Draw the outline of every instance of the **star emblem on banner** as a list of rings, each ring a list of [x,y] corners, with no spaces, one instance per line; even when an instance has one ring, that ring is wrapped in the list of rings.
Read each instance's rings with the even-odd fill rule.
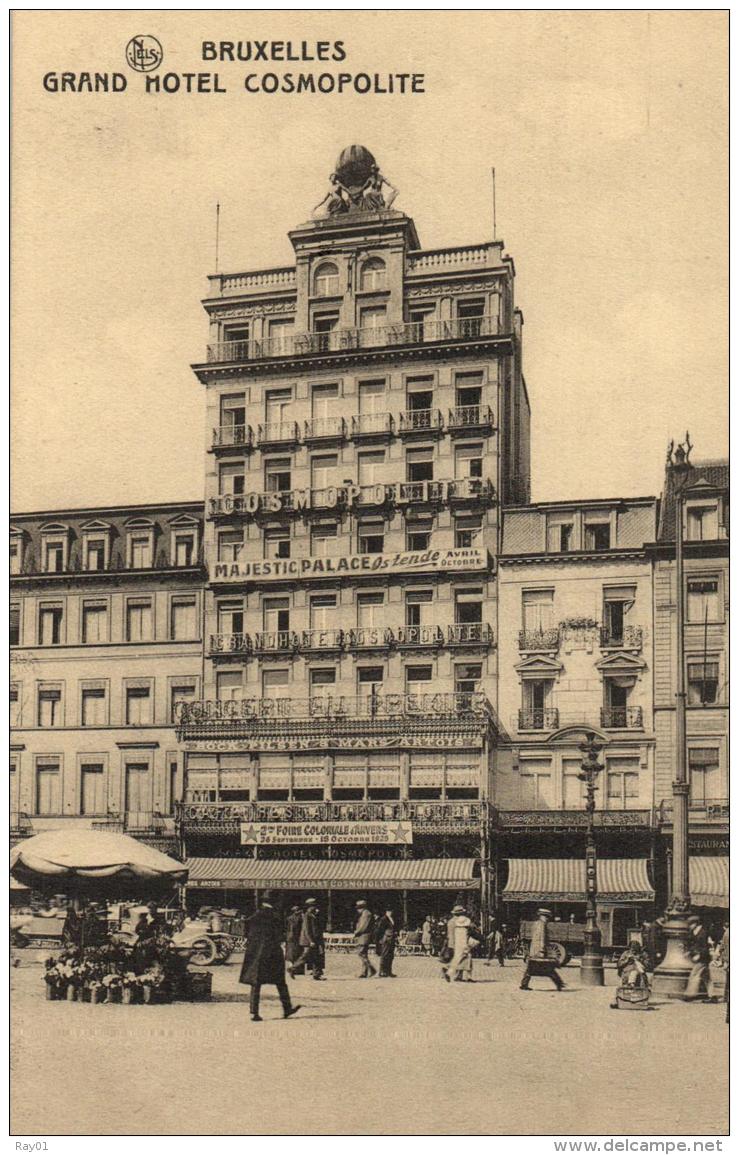
[[[404,827],[402,823],[398,823],[395,827],[390,827],[388,831],[391,841],[397,842],[408,843],[410,840],[410,832]]]
[[[242,844],[256,844],[259,840],[259,833],[258,829],[255,825],[251,824],[242,828]]]

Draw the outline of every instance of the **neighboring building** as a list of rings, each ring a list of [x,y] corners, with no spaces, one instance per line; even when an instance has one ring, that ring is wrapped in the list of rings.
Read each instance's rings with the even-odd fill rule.
[[[553,902],[557,915],[583,917],[584,901],[585,792],[580,774],[584,736],[591,732],[602,745],[604,770],[598,783],[596,822],[599,865],[599,913],[605,942],[626,942],[625,930],[650,909],[654,897],[649,875],[654,868],[654,733],[652,719],[652,574],[647,545],[655,539],[657,507],[654,497],[547,503],[503,511],[503,533],[498,576],[498,713],[510,740],[497,750],[493,800],[498,812],[496,892],[509,917],[530,916],[541,901]]]
[[[10,682],[11,727],[10,788],[11,836],[15,839],[50,829],[81,826],[127,831],[169,849],[175,848],[174,803],[182,795],[182,771],[172,714],[178,702],[200,696],[202,671],[202,504],[175,504],[70,510],[15,515],[10,530],[11,595],[10,616],[11,669]]]
[[[727,461],[694,462],[684,489],[683,534],[684,541],[687,767],[689,783],[689,817],[690,887],[694,904],[713,910],[715,920],[728,904],[729,785],[729,701],[728,684],[729,636],[729,469]],[[665,899],[670,888],[672,817],[671,791],[674,771],[676,679],[676,588],[675,575],[676,501],[673,472],[667,468],[656,543],[652,548],[654,608],[655,732],[657,741],[655,771],[655,801],[658,811],[665,868]]]
[[[347,209],[300,226],[289,235],[297,258],[293,267],[214,275],[205,305],[211,328],[207,360],[194,368],[205,388],[213,438],[207,458],[205,547],[207,560],[205,702],[182,713],[187,772],[181,829],[192,864],[191,881],[209,900],[266,885],[328,892],[334,917],[346,925],[357,891],[393,890],[416,921],[432,899],[443,910],[460,887],[485,892],[491,753],[498,736],[493,708],[497,684],[495,567],[499,503],[529,498],[529,410],[521,369],[521,320],[513,301],[514,266],[498,241],[450,249],[423,251],[409,216],[359,199]],[[286,821],[366,823],[322,846],[319,828],[292,850],[288,841],[301,835],[258,825]],[[373,162],[364,149],[345,150],[337,168],[345,183]],[[254,840],[270,838],[272,844],[240,847],[241,827],[247,822]]]

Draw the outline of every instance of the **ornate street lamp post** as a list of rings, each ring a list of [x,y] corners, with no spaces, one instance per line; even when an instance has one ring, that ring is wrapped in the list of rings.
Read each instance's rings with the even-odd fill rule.
[[[597,894],[597,864],[594,834],[594,822],[596,779],[604,767],[598,760],[598,755],[603,747],[596,742],[594,734],[588,733],[585,740],[579,747],[583,754],[581,773],[577,776],[586,786],[587,836],[586,847],[586,927],[584,933],[584,947],[581,963],[581,985],[604,986],[604,975],[600,930],[597,924],[596,902]]]
[[[672,883],[670,899],[663,928],[667,940],[665,957],[654,972],[653,990],[671,997],[679,997],[684,993],[692,964],[687,952],[688,932],[687,917],[690,911],[688,839],[689,829],[688,795],[689,791],[686,758],[686,704],[684,628],[685,616],[684,602],[683,529],[684,497],[691,469],[689,458],[692,447],[687,432],[685,442],[675,448],[671,442],[668,452],[668,467],[671,473],[675,495],[676,581],[676,724],[675,775],[672,785],[673,807],[672,862]]]

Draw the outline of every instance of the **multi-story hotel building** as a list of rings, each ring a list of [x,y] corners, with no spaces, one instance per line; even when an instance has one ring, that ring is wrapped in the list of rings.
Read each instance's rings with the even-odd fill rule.
[[[177,848],[173,807],[182,794],[182,763],[173,722],[178,703],[200,697],[202,673],[202,505],[189,503],[161,505],[67,510],[13,516],[10,537],[11,604],[10,609],[10,698],[11,720],[10,785],[11,838],[16,839],[49,829],[85,827],[125,831],[170,851]]]
[[[488,813],[497,725],[494,707],[497,679],[495,571],[500,503],[527,500],[529,481],[529,408],[521,368],[521,318],[513,304],[514,265],[497,240],[453,249],[423,250],[410,217],[357,195],[291,232],[295,266],[215,275],[205,305],[211,327],[207,356],[194,370],[205,388],[212,439],[207,455],[205,548],[207,563],[204,702],[182,712],[186,772],[182,827],[195,887],[226,891],[270,885],[330,890],[333,912],[352,901],[346,891],[394,890],[423,910],[433,889],[448,903],[451,891],[486,886]],[[362,148],[344,152],[336,169],[344,185],[360,187],[374,161]],[[315,846],[318,822],[361,823],[349,833],[336,829],[334,846]],[[317,826],[302,846],[298,828],[282,835],[267,825],[289,820]]]

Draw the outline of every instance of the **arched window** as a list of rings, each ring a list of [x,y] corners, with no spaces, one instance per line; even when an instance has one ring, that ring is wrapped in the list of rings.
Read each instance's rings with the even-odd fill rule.
[[[364,263],[361,270],[360,285],[361,290],[376,290],[384,288],[386,283],[386,267],[384,262],[378,258],[371,258]]]
[[[335,296],[339,294],[339,273],[337,265],[332,262],[323,262],[317,269],[314,276],[314,292],[316,296],[323,297]]]

